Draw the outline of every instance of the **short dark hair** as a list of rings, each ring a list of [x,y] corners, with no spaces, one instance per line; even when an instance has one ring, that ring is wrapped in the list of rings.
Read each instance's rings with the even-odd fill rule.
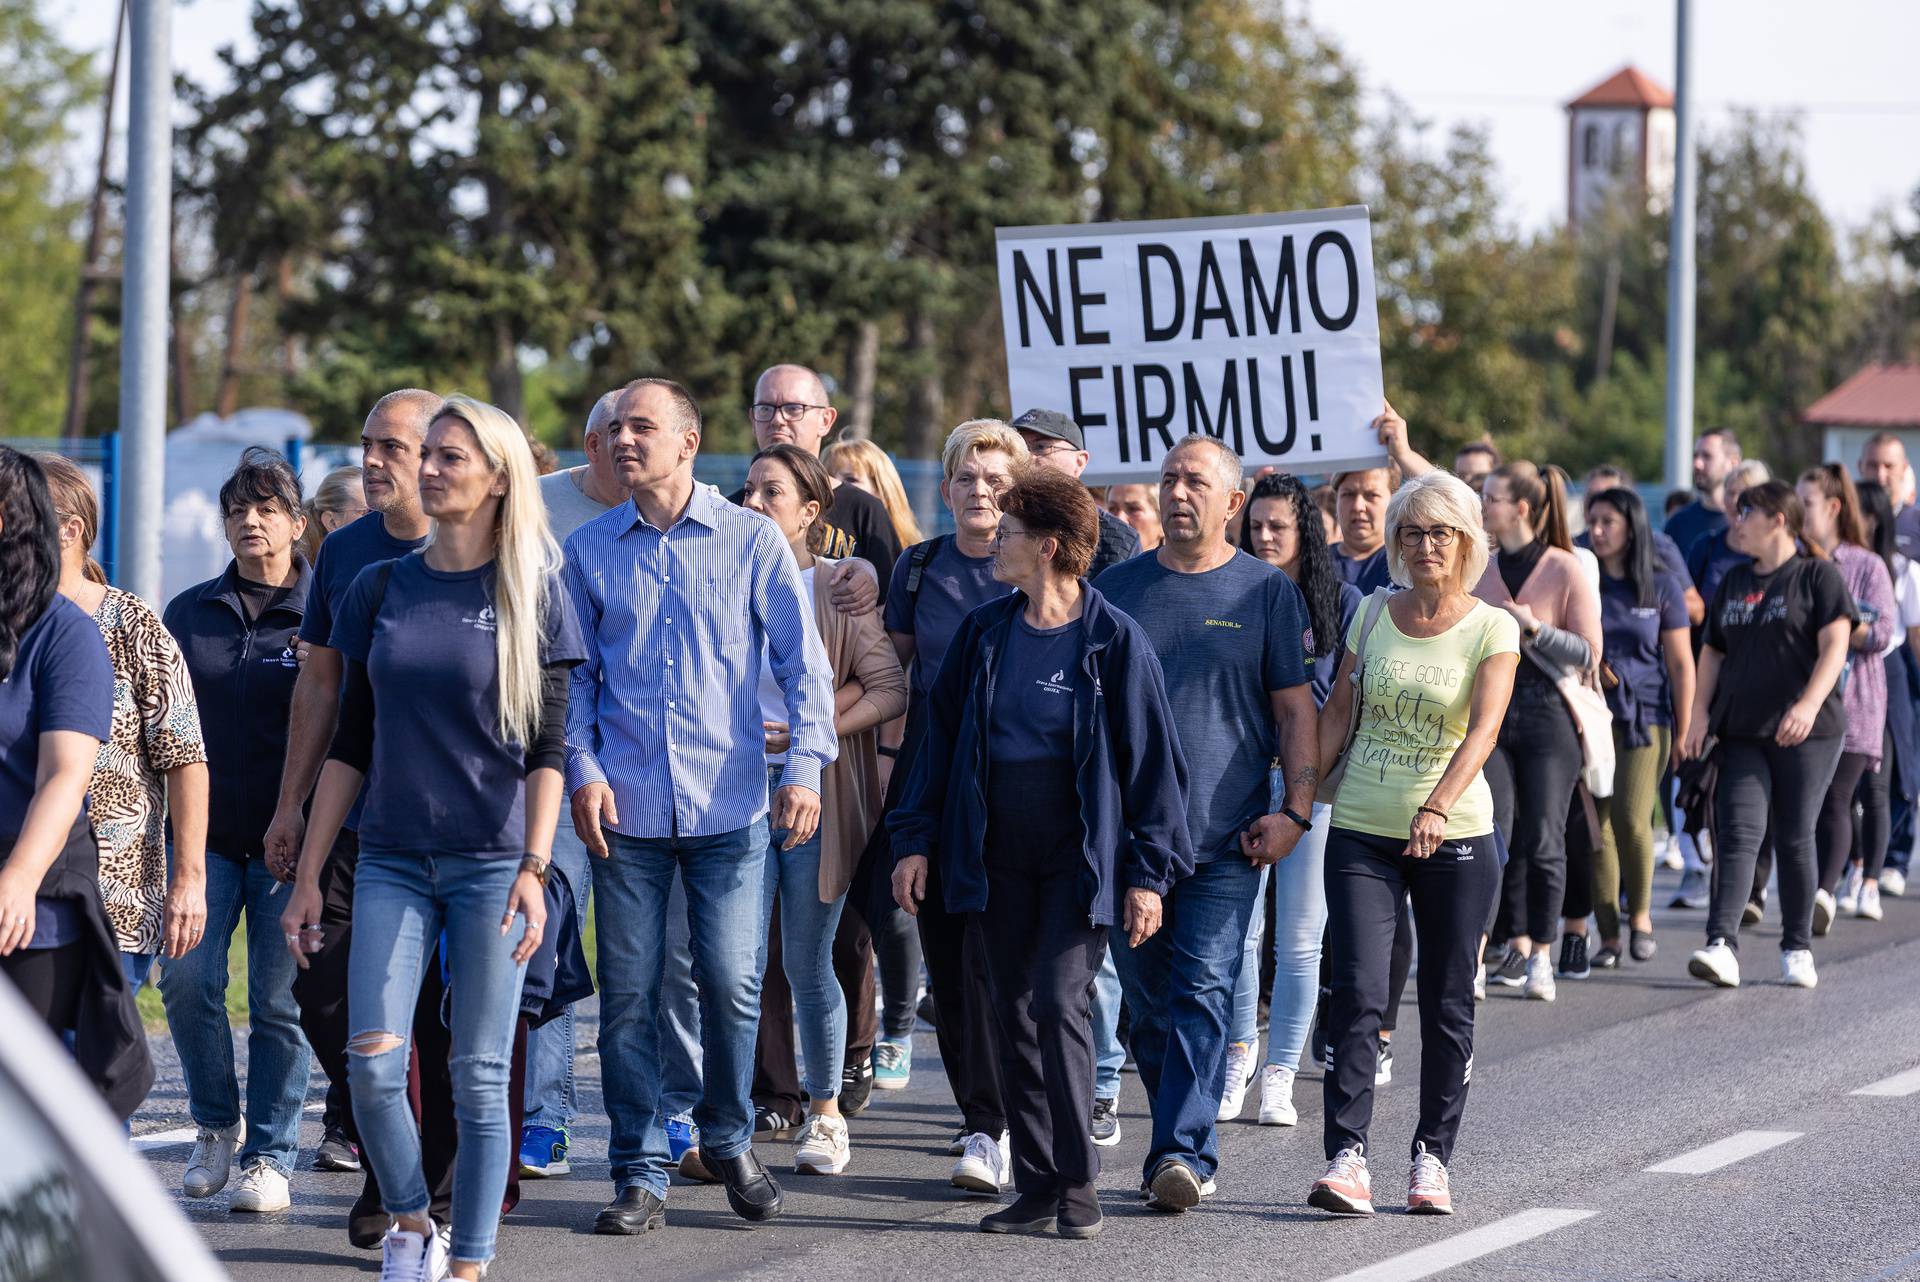
[[[780,462],[791,473],[802,501],[811,501],[819,504],[819,514],[807,537],[809,550],[820,555],[828,544],[826,515],[833,505],[834,485],[824,466],[815,455],[791,443],[779,443],[757,452],[749,461],[749,466],[764,459]]]
[[[1085,574],[1097,549],[1099,534],[1098,507],[1079,480],[1043,467],[1025,465],[1016,471],[1014,483],[999,501],[1002,512],[1021,521],[1033,535],[1055,538],[1058,546],[1051,562],[1056,571],[1078,578]]]
[[[224,519],[236,506],[277,502],[290,517],[304,517],[305,513],[299,480],[284,457],[267,447],[251,446],[244,451],[238,465],[218,491],[220,514]]]
[[[679,416],[683,430],[690,430],[703,435],[703,416],[695,399],[686,387],[673,380],[656,376],[642,376],[632,380],[620,389],[622,399],[629,393],[643,387],[656,387],[667,393]]]
[[[1467,442],[1459,447],[1456,452],[1456,461],[1460,456],[1472,454],[1485,454],[1490,458],[1495,467],[1501,466],[1503,460],[1499,450],[1490,440],[1482,438]]]

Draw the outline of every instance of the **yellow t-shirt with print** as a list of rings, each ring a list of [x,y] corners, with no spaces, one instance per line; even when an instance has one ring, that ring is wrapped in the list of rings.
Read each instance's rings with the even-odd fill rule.
[[[1377,836],[1405,837],[1416,810],[1427,800],[1467,733],[1477,666],[1489,656],[1519,653],[1519,629],[1510,612],[1478,601],[1455,626],[1432,638],[1409,637],[1394,624],[1390,609],[1383,607],[1367,643],[1364,668],[1356,694],[1361,701],[1360,717],[1332,815],[1333,825]],[[1483,835],[1494,829],[1492,796],[1483,774],[1476,777],[1452,808],[1444,836],[1449,839]],[[1357,653],[1370,601],[1354,614],[1345,647]]]

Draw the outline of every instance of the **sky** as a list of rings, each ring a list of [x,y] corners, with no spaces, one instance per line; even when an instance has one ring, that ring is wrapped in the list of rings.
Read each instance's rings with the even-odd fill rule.
[[[1389,89],[1440,131],[1462,122],[1487,127],[1512,222],[1538,230],[1565,220],[1567,126],[1563,104],[1630,62],[1672,89],[1675,65],[1675,0],[1280,0],[1330,37],[1351,58],[1371,94]],[[1842,229],[1860,226],[1880,210],[1898,210],[1904,226],[1914,223],[1907,199],[1920,183],[1920,79],[1913,67],[1920,46],[1920,0],[1693,0],[1694,60],[1700,129],[1724,128],[1735,108],[1800,113],[1808,178],[1821,207]],[[247,36],[250,0],[179,0],[173,23],[175,70],[203,82],[221,77],[216,49]],[[44,0],[46,13],[70,44],[104,54],[112,39],[114,0]],[[81,125],[85,157],[98,142],[98,122]]]

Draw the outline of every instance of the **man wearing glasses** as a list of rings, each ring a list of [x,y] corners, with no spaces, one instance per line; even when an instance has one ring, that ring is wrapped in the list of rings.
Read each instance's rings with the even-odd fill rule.
[[[1011,423],[1026,442],[1032,462],[1078,479],[1088,465],[1089,457],[1081,427],[1065,414],[1052,410],[1029,408]],[[1099,539],[1095,554],[1085,576],[1091,581],[1108,568],[1139,554],[1140,538],[1131,526],[1106,510],[1103,503],[1099,509]]]

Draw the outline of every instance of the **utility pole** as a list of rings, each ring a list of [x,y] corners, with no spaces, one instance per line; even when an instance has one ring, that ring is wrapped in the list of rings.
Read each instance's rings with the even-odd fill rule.
[[[75,301],[75,313],[70,352],[68,398],[63,450],[73,453],[83,433],[87,404],[88,362],[93,291],[104,237],[105,202],[109,176],[112,131],[123,42],[127,16],[127,0],[120,0],[107,82],[94,192],[89,211],[89,230]]]
[[[1694,415],[1695,263],[1695,216],[1697,176],[1692,89],[1691,0],[1676,0],[1676,162],[1671,215],[1667,333],[1666,482],[1670,489],[1691,489]]]
[[[131,0],[126,226],[123,259],[123,324],[119,418],[120,441],[116,551],[122,585],[156,607],[161,601],[160,533],[165,491],[164,460],[167,415],[171,200],[171,127],[170,0]]]

